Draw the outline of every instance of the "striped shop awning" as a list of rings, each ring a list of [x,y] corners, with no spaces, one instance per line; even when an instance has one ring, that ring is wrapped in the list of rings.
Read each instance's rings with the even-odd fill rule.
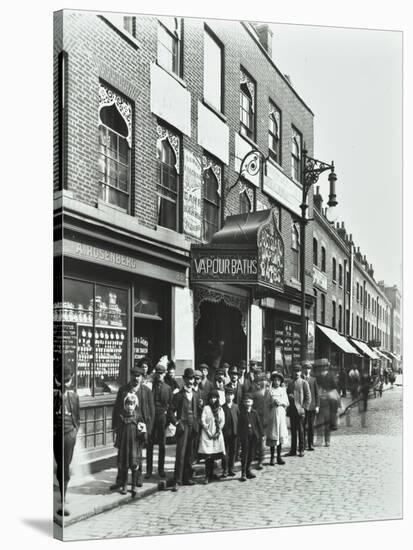
[[[351,344],[355,346],[358,349],[364,354],[368,356],[370,358],[374,360],[380,359],[380,356],[368,346],[365,342],[351,338],[350,337]]]
[[[333,344],[334,344],[344,352],[350,354],[358,356],[360,355],[356,348],[351,345],[346,338],[341,335],[334,329],[317,324],[317,326],[324,335],[328,337]]]

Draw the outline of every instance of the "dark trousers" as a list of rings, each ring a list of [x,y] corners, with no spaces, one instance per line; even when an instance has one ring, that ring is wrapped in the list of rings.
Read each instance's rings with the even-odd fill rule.
[[[257,457],[259,464],[262,464],[264,460],[265,452],[265,447],[264,443],[265,439],[265,436],[261,436],[263,437],[259,437],[257,441],[257,447],[256,451],[257,453]]]
[[[193,470],[192,472],[193,452],[194,440],[197,435],[192,426],[183,425],[181,433],[176,435],[176,453],[174,473],[174,482],[180,484],[185,483],[192,478]]]
[[[142,471],[141,461],[137,467],[138,468],[130,468],[131,470],[132,478],[131,482],[132,488],[136,487],[138,482],[141,481]],[[128,469],[124,468],[118,469],[117,480],[118,484],[123,487],[127,485],[128,477]]]
[[[322,399],[320,405],[319,413],[317,417],[318,431],[320,437],[324,436],[325,443],[329,443],[331,434],[330,430],[331,424],[331,419],[332,413],[330,409],[330,403],[328,399]]]
[[[305,411],[304,429],[305,435],[305,440],[307,440],[307,443],[308,447],[312,447],[314,442],[314,428],[316,412],[315,410],[311,410],[309,411]]]
[[[165,419],[163,414],[161,415],[155,415],[154,428],[151,434],[148,434],[148,438],[146,454],[146,472],[151,475],[153,470],[153,453],[154,445],[158,444],[159,448],[158,459],[158,474],[164,474],[165,454],[166,450],[165,425]]]
[[[250,472],[252,460],[255,458],[257,445],[257,438],[255,434],[251,433],[246,436],[244,436],[240,439],[241,443],[241,468],[243,477]]]
[[[290,453],[297,453],[297,435],[298,437],[298,451],[303,453],[304,449],[304,422],[305,418],[304,415],[299,415],[297,411],[294,407],[290,407],[290,417],[291,439],[291,448]]]
[[[53,443],[54,457],[57,465],[56,474],[62,499],[64,500],[70,478],[70,466],[73,456],[74,449],[76,441],[77,431],[78,430],[74,429],[69,432],[63,434],[61,431],[54,436]]]
[[[225,447],[226,453],[222,460],[222,465],[224,473],[233,472],[234,468],[236,451],[237,439],[237,435],[233,435],[224,437]]]

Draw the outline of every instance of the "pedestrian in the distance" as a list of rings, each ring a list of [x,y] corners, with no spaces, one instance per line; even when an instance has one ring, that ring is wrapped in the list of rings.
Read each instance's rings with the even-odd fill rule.
[[[247,393],[243,398],[243,404],[240,411],[238,428],[239,426],[239,435],[241,446],[241,476],[240,481],[244,482],[248,479],[252,479],[257,476],[251,471],[251,465],[254,458],[255,458],[258,440],[263,435],[263,430],[257,413],[253,408],[253,400],[252,395]]]
[[[219,403],[219,395],[217,390],[213,389],[210,393],[206,404],[203,409],[201,419],[201,426],[202,428],[199,441],[198,456],[205,459],[205,475],[204,484],[210,483],[213,479],[218,479],[218,476],[214,475],[214,464],[215,460],[220,459],[225,455],[225,447],[223,433],[223,429],[225,422],[225,415]]]
[[[72,459],[78,431],[80,423],[80,414],[79,397],[75,391],[70,389],[72,381],[72,373],[71,368],[68,364],[64,364],[63,373],[60,368],[55,375],[53,400],[54,422],[53,444],[54,456],[56,463],[56,476],[58,481],[61,499],[61,505],[57,510],[58,515],[68,516],[70,513],[65,503],[67,490],[70,477],[70,466]]]
[[[315,377],[311,375],[312,367],[311,362],[307,361],[302,361],[302,376],[308,383],[310,389],[311,399],[309,407],[305,412],[304,427],[304,436],[307,443],[307,449],[310,451],[314,451],[314,427],[316,415],[319,411],[320,403],[319,391],[317,381]]]
[[[287,456],[297,456],[297,438],[298,440],[298,456],[304,457],[304,429],[305,411],[309,408],[311,401],[311,395],[309,386],[307,381],[302,378],[301,373],[301,365],[295,364],[293,367],[293,374],[294,378],[289,384],[287,390],[289,401],[288,413],[290,418],[291,436],[291,447]]]
[[[281,457],[282,445],[286,443],[288,439],[288,432],[286,418],[286,410],[289,404],[289,401],[284,383],[284,376],[279,372],[274,371],[271,375],[272,384],[269,393],[269,403],[267,424],[266,433],[266,445],[270,447],[270,465],[275,466],[275,448],[277,451],[277,464],[284,466],[285,462]]]
[[[324,439],[325,447],[330,447],[331,431],[331,424],[332,418],[337,412],[338,405],[337,400],[334,400],[331,394],[332,390],[337,390],[337,385],[334,376],[329,372],[330,364],[327,358],[323,358],[315,361],[313,366],[319,370],[317,381],[320,397],[320,407],[316,422],[319,427],[319,433]]]
[[[139,473],[142,471],[142,442],[144,441],[146,430],[146,426],[139,412],[138,403],[138,399],[135,393],[128,393],[124,399],[124,407],[117,426],[114,446],[118,449],[117,463],[118,471],[117,479],[120,486],[120,493],[124,495],[127,494],[127,485],[128,471],[131,470],[132,479],[131,482],[131,491],[132,497],[136,497]]]
[[[227,387],[225,391],[226,402],[222,408],[224,413],[225,419],[223,430],[225,449],[226,453],[223,458],[223,470],[222,477],[224,478],[228,476],[232,477],[235,476],[234,469],[236,454],[237,439],[238,433],[239,411],[238,405],[234,403],[234,392],[233,388]]]
[[[344,368],[341,368],[338,375],[338,387],[339,395],[342,397],[346,397],[347,376],[345,371]]]
[[[359,395],[360,393],[359,409],[361,416],[361,426],[366,428],[366,420],[368,401],[369,392],[371,387],[371,379],[368,372],[364,372],[361,377],[360,382]]]

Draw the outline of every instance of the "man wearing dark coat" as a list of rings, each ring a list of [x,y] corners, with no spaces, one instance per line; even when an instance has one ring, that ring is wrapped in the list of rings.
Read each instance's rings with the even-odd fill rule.
[[[207,399],[210,392],[214,387],[214,384],[208,379],[209,369],[208,364],[203,363],[199,365],[199,370],[202,374],[202,377],[198,385],[200,398],[202,399],[202,405],[207,404]]]
[[[320,405],[320,399],[318,386],[316,378],[311,375],[312,366],[309,361],[302,361],[302,373],[303,379],[307,381],[310,389],[311,399],[309,407],[305,412],[304,427],[304,438],[307,442],[307,449],[310,451],[314,451],[314,427],[316,414],[318,414]]]
[[[159,445],[158,464],[158,473],[161,478],[165,478],[165,473],[164,469],[166,448],[166,427],[173,421],[171,408],[172,404],[172,389],[164,380],[166,371],[166,367],[162,363],[158,363],[155,368],[155,374],[152,387],[152,395],[154,406],[154,420],[152,430],[148,434],[146,474],[145,478],[148,479],[152,476],[153,460],[153,449],[155,444]]]
[[[297,456],[297,438],[298,440],[298,456],[304,457],[304,429],[305,411],[309,408],[311,400],[310,388],[307,381],[302,378],[301,373],[301,365],[295,363],[293,370],[294,379],[288,384],[287,391],[289,402],[288,413],[290,418],[291,432],[291,448],[287,456]]]
[[[229,370],[230,383],[226,384],[226,388],[232,388],[234,391],[234,403],[240,406],[242,403],[243,390],[243,386],[239,382],[239,372],[236,366],[232,366]]]
[[[252,408],[253,402],[252,394],[245,394],[243,398],[243,403],[240,411],[238,425],[238,430],[241,446],[241,476],[240,481],[244,482],[248,479],[252,479],[256,477],[251,471],[251,464],[253,459],[255,458],[258,440],[263,434],[263,429],[257,412]]]
[[[237,441],[238,429],[239,409],[238,405],[233,402],[234,398],[234,392],[233,388],[227,387],[225,390],[226,402],[222,408],[224,413],[225,421],[223,428],[223,433],[226,453],[224,456],[222,461],[223,465],[223,472],[222,477],[224,478],[228,476],[235,477],[234,469]]]
[[[139,414],[146,426],[146,432],[147,436],[152,432],[154,419],[154,404],[151,389],[142,383],[143,375],[143,371],[142,367],[135,366],[130,370],[131,377],[129,382],[119,388],[112,414],[112,425],[114,436],[120,424],[120,415],[123,414],[124,404],[124,399],[128,393],[136,394],[138,401],[138,410]],[[140,466],[137,477],[137,486],[142,487],[142,469]],[[120,488],[120,481],[117,476],[116,482],[109,489],[116,490]]]
[[[335,420],[338,408],[338,403],[336,398],[332,395],[337,388],[337,384],[334,375],[329,370],[330,364],[327,358],[321,358],[314,361],[314,366],[319,373],[317,376],[317,381],[320,397],[320,410],[317,418],[317,422],[324,434],[325,445],[326,447],[330,446],[331,431],[331,427]]]
[[[173,396],[172,405],[174,413],[174,418],[173,422],[176,427],[176,455],[172,490],[177,491],[177,485],[193,485],[192,475],[193,451],[194,440],[199,430],[199,421],[198,416],[199,412],[198,393],[193,391],[193,387],[195,376],[193,368],[186,368],[183,375],[183,379],[184,385],[180,391]]]

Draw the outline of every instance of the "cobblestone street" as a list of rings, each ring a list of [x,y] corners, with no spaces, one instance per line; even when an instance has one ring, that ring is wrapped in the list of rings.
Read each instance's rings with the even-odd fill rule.
[[[340,429],[333,434],[330,448],[317,445],[314,453],[307,452],[304,458],[295,457],[287,458],[285,466],[265,466],[264,470],[256,472],[257,478],[246,483],[239,483],[239,473],[236,478],[218,481],[207,486],[180,487],[177,493],[161,492],[65,528],[65,540],[70,540],[184,533],[241,528],[273,527],[303,524],[395,519],[402,518],[402,388],[395,387],[384,393],[382,398],[370,399],[366,427],[362,427],[358,411],[353,411],[349,427],[342,417]]]

